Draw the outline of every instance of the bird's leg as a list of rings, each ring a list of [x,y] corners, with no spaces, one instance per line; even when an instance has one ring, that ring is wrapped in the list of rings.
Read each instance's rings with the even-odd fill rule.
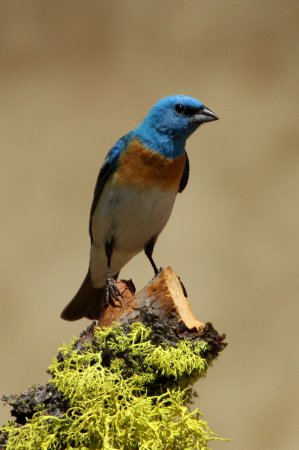
[[[111,260],[113,251],[114,241],[113,236],[110,241],[106,241],[105,246],[105,251],[107,259],[107,264],[106,285],[106,289],[105,298],[106,306],[107,306],[111,303],[111,299],[112,300],[114,304],[114,301],[120,302],[123,298],[122,294],[118,288],[115,282],[115,280],[111,272]]]
[[[158,269],[154,261],[152,256],[155,244],[157,239],[156,236],[153,236],[146,244],[144,248],[144,251],[150,262],[153,268],[155,275],[156,275],[163,269]]]

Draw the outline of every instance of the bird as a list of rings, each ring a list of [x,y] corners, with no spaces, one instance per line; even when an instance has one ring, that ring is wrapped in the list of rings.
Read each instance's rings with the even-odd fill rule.
[[[153,259],[153,252],[158,237],[164,228],[170,216],[177,194],[185,190],[189,177],[189,159],[185,148],[187,140],[202,124],[217,120],[218,116],[200,101],[187,95],[172,95],[161,99],[153,106],[140,125],[119,139],[107,154],[98,176],[90,211],[89,230],[91,244],[89,265],[86,277],[77,293],[61,313],[61,318],[71,321],[85,317],[92,320],[100,319],[108,304],[122,296],[115,284],[120,271],[136,254],[144,251],[156,275],[159,270]]]

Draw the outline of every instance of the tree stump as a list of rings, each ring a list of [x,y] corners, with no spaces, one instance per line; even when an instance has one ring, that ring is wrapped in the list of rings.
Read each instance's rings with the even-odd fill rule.
[[[208,450],[209,441],[219,439],[210,429],[206,421],[202,420],[199,410],[190,410],[190,404],[195,394],[192,386],[198,378],[205,376],[209,367],[226,346],[224,333],[220,336],[210,323],[203,324],[194,317],[187,298],[186,291],[179,278],[171,268],[165,268],[147,285],[136,294],[132,281],[118,281],[117,285],[123,297],[120,301],[107,307],[97,324],[93,323],[68,345],[63,344],[48,369],[50,380],[43,386],[32,386],[19,395],[5,395],[2,400],[12,406],[11,415],[16,419],[6,422],[0,429],[0,449],[11,450],[27,448],[38,449],[42,448],[62,450],[69,448],[99,449],[124,448],[131,450],[138,448],[190,448]]]
[[[203,331],[205,324],[196,319],[192,311],[183,286],[180,280],[172,268],[168,267],[163,270],[149,282],[150,283],[137,293],[133,293],[132,282],[123,280],[117,282],[118,289],[122,292],[123,298],[120,305],[109,305],[98,322],[98,326],[103,327],[108,327],[117,322],[123,324],[127,322],[138,321],[142,321],[141,315],[144,310],[163,321],[163,319],[171,320],[176,326],[178,330],[183,332],[187,330],[199,333]]]

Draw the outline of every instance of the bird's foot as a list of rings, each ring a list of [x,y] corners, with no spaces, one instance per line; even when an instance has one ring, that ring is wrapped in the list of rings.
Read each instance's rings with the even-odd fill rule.
[[[158,270],[157,266],[154,271],[154,278],[156,276],[162,272],[163,268],[161,266]]]
[[[117,288],[116,282],[113,276],[108,274],[106,278],[106,289],[105,300],[106,306],[110,305],[115,306],[121,306],[123,300],[123,296],[121,291]]]

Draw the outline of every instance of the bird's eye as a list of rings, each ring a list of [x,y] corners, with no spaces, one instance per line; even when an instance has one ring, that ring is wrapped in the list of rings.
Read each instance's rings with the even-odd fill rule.
[[[175,107],[175,111],[179,114],[184,114],[186,110],[185,106],[181,104],[176,104]]]

